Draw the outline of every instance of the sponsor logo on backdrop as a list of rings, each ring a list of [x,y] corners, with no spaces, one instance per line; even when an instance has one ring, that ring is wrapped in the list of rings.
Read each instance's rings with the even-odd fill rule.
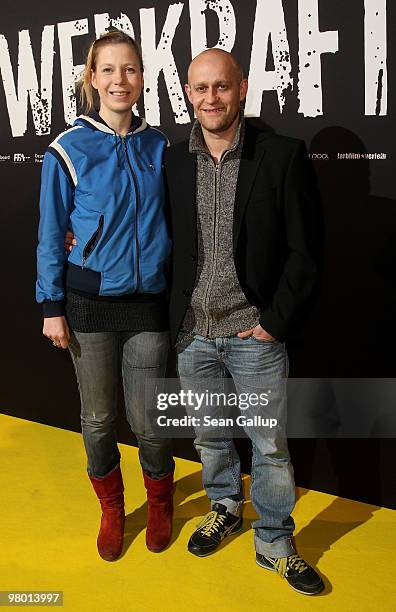
[[[343,160],[387,160],[387,153],[383,152],[367,152],[363,153],[349,152],[338,152],[338,153],[329,155],[328,153],[308,153],[308,158],[314,161],[329,161],[330,159]]]
[[[318,161],[318,160],[323,161],[323,160],[325,161],[329,160],[329,156],[328,153],[312,153],[308,154],[308,156],[311,160]]]
[[[14,163],[21,163],[30,162],[31,160],[31,156],[26,155],[23,153],[14,153],[13,155],[13,159]]]
[[[344,152],[337,154],[337,159],[342,160],[387,160],[387,154],[383,152],[377,152],[367,153]]]

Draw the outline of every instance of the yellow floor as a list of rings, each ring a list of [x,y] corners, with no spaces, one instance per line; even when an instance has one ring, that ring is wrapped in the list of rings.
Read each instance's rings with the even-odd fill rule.
[[[0,507],[0,590],[62,590],[64,594],[64,609],[72,611],[156,611],[169,612],[189,610],[241,611],[272,610],[276,612],[301,610],[390,611],[396,610],[396,593],[394,564],[396,545],[396,512],[300,488],[294,516],[297,527],[296,541],[301,555],[320,569],[326,584],[324,594],[313,598],[296,593],[276,575],[255,565],[250,522],[255,513],[249,501],[245,507],[245,526],[242,534],[226,541],[214,555],[200,559],[186,552],[187,541],[199,517],[209,509],[201,484],[199,464],[178,458],[176,472],[177,483],[174,539],[170,547],[161,554],[150,553],[145,547],[145,495],[136,449],[122,445],[123,465],[127,506],[126,543],[123,555],[117,562],[109,563],[98,558],[95,541],[99,518],[98,505],[85,472],[85,459],[80,435],[66,431],[6,416],[0,415],[1,502]]]

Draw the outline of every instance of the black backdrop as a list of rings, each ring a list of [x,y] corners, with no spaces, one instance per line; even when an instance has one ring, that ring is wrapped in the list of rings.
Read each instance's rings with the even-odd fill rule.
[[[73,96],[67,89],[68,61],[66,28],[75,28],[70,48],[74,65],[81,64],[90,41],[95,35],[94,15],[109,13],[111,19],[130,20],[138,40],[142,39],[146,71],[145,97],[138,107],[154,125],[159,125],[175,143],[188,135],[193,114],[181,89],[192,53],[215,44],[234,50],[250,79],[250,92],[245,113],[259,115],[278,132],[305,139],[312,156],[323,200],[326,236],[325,251],[325,279],[322,299],[301,346],[290,347],[292,375],[304,377],[392,377],[395,367],[393,356],[396,334],[394,316],[396,299],[395,278],[396,218],[394,181],[395,97],[394,79],[396,6],[389,0],[262,0],[228,1],[224,0],[147,1],[70,0],[62,5],[44,0],[39,4],[22,0],[18,3],[3,2],[0,8],[0,66],[3,82],[0,86],[0,167],[2,187],[1,223],[2,231],[2,304],[3,310],[2,413],[79,431],[79,402],[71,364],[67,352],[55,351],[41,335],[41,310],[34,304],[35,254],[41,157],[50,141],[71,122]],[[396,487],[393,476],[395,440],[290,440],[297,484],[373,503],[396,508]],[[196,458],[190,441],[177,440],[176,455]],[[132,444],[134,439],[121,415],[119,422],[119,440]],[[240,444],[246,470],[250,461],[248,444]],[[34,99],[34,69],[37,75],[40,102]],[[41,53],[43,28],[49,46]],[[156,61],[163,70],[155,77]],[[29,36],[33,59],[29,62]]]

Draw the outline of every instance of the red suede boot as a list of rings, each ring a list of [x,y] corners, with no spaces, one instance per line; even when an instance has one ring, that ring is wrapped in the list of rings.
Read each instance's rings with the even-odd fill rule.
[[[147,492],[148,509],[147,518],[146,543],[148,549],[153,552],[159,552],[166,548],[170,541],[172,534],[173,502],[173,472],[160,479],[153,479],[143,472],[144,482]]]
[[[124,489],[121,471],[119,466],[103,478],[90,477],[94,489],[100,502],[102,510],[101,524],[97,540],[97,546],[100,556],[107,561],[112,561],[116,559],[120,556],[123,545],[124,525],[125,521],[124,498],[123,493]]]

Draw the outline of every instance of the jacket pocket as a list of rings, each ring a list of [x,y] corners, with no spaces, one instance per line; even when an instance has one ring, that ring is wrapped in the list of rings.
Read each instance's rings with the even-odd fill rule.
[[[103,232],[104,222],[104,215],[100,215],[99,219],[98,226],[85,245],[83,250],[82,263],[82,267],[84,268],[87,259],[92,253],[96,247],[100,239]]]

